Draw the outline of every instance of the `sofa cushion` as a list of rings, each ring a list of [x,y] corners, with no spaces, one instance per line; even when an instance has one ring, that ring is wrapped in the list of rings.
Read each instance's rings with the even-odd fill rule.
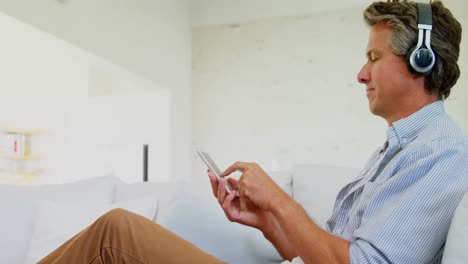
[[[37,203],[35,218],[32,235],[26,259],[26,264],[32,264],[36,263],[76,234],[90,225],[99,217],[109,211],[116,208],[120,208],[128,210],[143,216],[149,219],[153,219],[156,211],[157,201],[154,195],[132,200],[111,204],[97,205],[99,204],[66,203],[62,202],[42,201]]]
[[[31,235],[34,215],[35,201],[41,200],[79,202],[86,204],[102,204],[111,202],[114,178],[110,176],[106,176],[65,184],[57,184],[38,186],[20,186],[0,185],[0,211],[3,215],[0,219],[0,247],[1,251],[0,258],[0,263],[8,263],[12,264],[23,263]]]
[[[179,184],[173,183],[153,183],[149,182],[139,183],[134,183],[128,184],[121,181],[117,181],[115,186],[114,193],[113,202],[116,203],[129,200],[136,199],[143,196],[154,195],[158,201],[158,205],[156,213],[152,220],[156,221],[158,215],[168,210],[168,205],[174,200],[177,195],[177,192],[179,188]]]
[[[292,193],[294,198],[305,210],[315,223],[316,223],[324,229],[326,221],[331,215],[336,197],[339,191],[359,173],[359,169],[344,167],[327,165],[313,164],[298,164],[293,166]]]
[[[159,203],[157,215],[166,214],[166,212],[177,197],[182,187],[180,186],[195,186],[194,188],[208,189],[211,196],[212,194],[208,177],[205,181],[190,183],[159,182],[155,183],[148,182],[127,184],[122,181],[117,179],[116,182],[113,201],[118,202],[137,198],[143,195],[149,195],[153,194],[157,195]],[[290,171],[273,171],[275,172],[267,172],[277,184],[291,196],[292,190],[292,176]]]
[[[235,223],[229,222],[213,195],[208,179],[204,182],[188,183],[146,183],[132,184],[116,183],[115,202],[124,199],[129,199],[138,195],[155,194],[158,198],[159,204],[155,221],[161,225],[187,240],[206,252],[222,260],[232,263],[252,264],[257,263],[279,263],[282,259],[270,242],[266,240],[258,230]]]
[[[276,263],[281,262],[281,258],[269,241],[267,241],[259,231],[255,229],[235,223],[229,222],[217,201],[213,196],[211,189],[205,184],[200,185],[181,185],[177,193],[181,194],[175,196],[164,213],[158,214],[157,218],[157,222],[163,226],[196,245],[196,246],[220,259],[229,263],[249,264],[260,263]]]
[[[468,263],[468,253],[467,249],[468,241],[468,193],[466,193],[457,208],[454,214],[449,230],[446,242],[442,263],[447,264],[451,264]]]

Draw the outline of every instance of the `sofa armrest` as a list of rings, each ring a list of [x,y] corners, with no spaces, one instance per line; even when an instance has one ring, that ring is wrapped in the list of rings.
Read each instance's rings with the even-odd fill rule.
[[[468,253],[467,249],[468,241],[468,192],[467,192],[457,207],[452,220],[449,230],[446,242],[442,263],[449,264],[468,263]]]

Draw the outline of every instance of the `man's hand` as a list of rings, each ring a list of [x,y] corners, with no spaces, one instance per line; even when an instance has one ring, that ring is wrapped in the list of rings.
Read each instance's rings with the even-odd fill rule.
[[[273,219],[268,219],[273,216],[244,198],[236,196],[236,191],[233,191],[229,194],[225,191],[226,179],[218,179],[212,172],[208,170],[208,174],[211,184],[214,196],[216,197],[227,217],[230,221],[239,223],[259,229],[263,232],[270,224]],[[228,178],[229,183],[234,189],[238,189],[238,181],[232,178]]]
[[[282,190],[260,166],[256,163],[236,162],[224,171],[221,176],[225,177],[236,171],[240,171],[242,174],[239,181],[235,184],[239,186],[238,190],[240,197],[239,199],[241,208],[246,207],[245,201],[249,201],[262,210],[271,211],[273,206],[275,206],[275,201],[279,199],[286,199],[290,196]]]
[[[223,209],[227,217],[231,221],[236,222],[259,229],[263,234],[275,247],[283,258],[290,260],[299,254],[290,242],[272,211],[268,211],[276,204],[277,199],[283,199],[292,200],[292,198],[285,192],[255,163],[248,163],[236,162],[221,175],[225,177],[235,171],[241,171],[242,175],[238,181],[232,178],[227,178],[231,186],[239,191],[239,197],[234,190],[229,195],[225,189],[226,179],[222,178],[218,179],[212,172],[208,170],[208,174],[214,195]]]
[[[276,195],[274,191],[283,192],[288,198],[289,196],[277,185],[271,179],[257,164],[249,163],[250,164],[237,162],[227,169],[223,174],[224,177],[237,170],[244,172],[239,181],[232,178],[224,178],[218,179],[212,172],[208,170],[208,176],[209,176],[214,195],[223,209],[227,217],[231,221],[236,222],[259,229],[263,234],[275,247],[283,258],[290,260],[297,255],[296,251],[288,240],[279,223],[272,212],[265,210],[268,206],[261,207],[249,198],[254,197],[257,201],[262,201],[263,197],[268,200],[275,200],[275,197],[268,197],[268,195]],[[228,180],[230,185],[240,193],[238,197],[234,191],[228,194],[225,189],[226,180]],[[260,189],[259,196],[255,196],[255,192],[256,188]],[[238,188],[242,182],[241,189]],[[255,173],[259,173],[256,178]],[[282,199],[280,195],[277,199]]]

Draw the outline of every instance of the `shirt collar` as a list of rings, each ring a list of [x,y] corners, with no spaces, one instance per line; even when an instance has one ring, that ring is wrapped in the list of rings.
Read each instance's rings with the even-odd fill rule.
[[[392,126],[388,128],[386,133],[388,142],[391,147],[396,145],[400,147],[400,148],[404,147],[407,143],[413,140],[419,133],[422,130],[435,118],[445,113],[443,101],[439,100],[424,107],[418,111],[407,117],[394,122]]]

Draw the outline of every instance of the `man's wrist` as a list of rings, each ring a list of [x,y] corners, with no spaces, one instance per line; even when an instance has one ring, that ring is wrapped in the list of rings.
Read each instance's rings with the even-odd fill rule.
[[[270,200],[270,204],[268,207],[268,211],[272,213],[275,217],[279,216],[281,210],[286,209],[285,207],[292,206],[290,205],[294,203],[294,201],[290,195],[283,190],[281,188],[276,195],[272,196],[272,199]]]
[[[276,226],[276,221],[275,221],[273,216],[271,213],[267,213],[268,216],[266,218],[265,224],[263,225],[259,228],[265,238],[269,240],[273,237],[275,232]]]

